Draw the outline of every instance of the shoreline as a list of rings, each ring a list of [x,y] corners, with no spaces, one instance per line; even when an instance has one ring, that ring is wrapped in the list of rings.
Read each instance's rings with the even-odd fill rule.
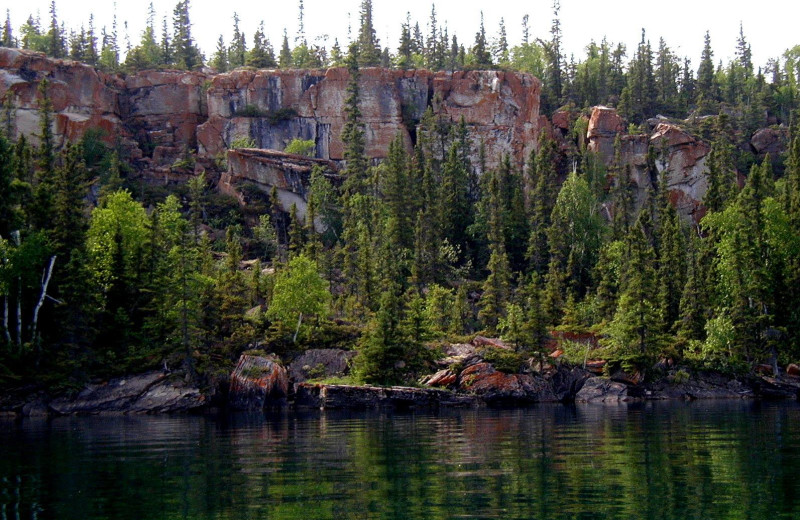
[[[126,416],[190,414],[212,414],[221,412],[283,410],[298,412],[313,410],[354,410],[417,411],[445,409],[524,408],[540,404],[625,404],[658,401],[710,401],[715,400],[800,401],[800,378],[789,376],[774,378],[752,374],[738,378],[712,372],[695,372],[685,381],[674,383],[665,378],[637,384],[595,375],[579,368],[563,365],[548,377],[492,372],[487,377],[495,386],[473,382],[474,391],[466,392],[443,388],[333,384],[299,382],[291,392],[263,384],[263,378],[251,378],[245,386],[233,384],[236,373],[232,374],[231,389],[226,393],[219,388],[203,391],[186,383],[180,375],[156,371],[89,385],[73,397],[47,395],[41,391],[23,395],[0,395],[0,416],[8,419],[43,418],[66,416]]]

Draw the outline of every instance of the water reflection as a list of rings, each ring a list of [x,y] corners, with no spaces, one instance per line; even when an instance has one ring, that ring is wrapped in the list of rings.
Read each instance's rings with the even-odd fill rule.
[[[239,415],[218,419],[193,417],[63,418],[50,421],[0,422],[0,441],[4,454],[0,462],[0,520],[22,518],[163,518],[167,519],[314,518],[537,518],[660,518],[800,518],[798,466],[800,460],[800,407],[797,403],[765,404],[739,401],[715,403],[655,403],[614,406],[547,406],[518,410],[447,411],[436,414],[378,414],[323,412]]]

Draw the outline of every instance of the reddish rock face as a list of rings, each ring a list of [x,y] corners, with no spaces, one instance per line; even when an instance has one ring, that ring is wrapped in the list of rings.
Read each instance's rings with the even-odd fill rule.
[[[773,158],[785,152],[789,141],[789,133],[788,128],[783,127],[777,128],[770,127],[761,129],[756,132],[751,139],[751,144],[756,153],[762,156],[769,153]]]
[[[263,357],[242,355],[236,367],[231,375],[229,402],[233,409],[246,410],[260,410],[267,406],[273,405],[285,400],[288,395],[288,376],[285,369],[274,361]]]
[[[412,142],[412,132],[429,105],[440,118],[457,123],[462,119],[467,123],[477,156],[478,143],[484,142],[489,159],[499,161],[502,154],[509,153],[520,165],[538,138],[540,82],[531,75],[491,71],[449,72],[409,71],[368,68],[362,70],[359,83],[362,120],[365,124],[366,154],[372,158],[384,158],[392,140],[400,134],[410,149]],[[212,156],[224,150],[238,137],[251,137],[260,148],[282,149],[294,138],[310,139],[316,143],[316,156],[336,161],[343,159],[344,147],[340,137],[346,118],[344,110],[350,76],[345,68],[336,68],[325,71],[236,71],[214,77],[208,90],[208,121],[197,129],[200,153]]]
[[[99,128],[110,145],[121,140],[130,158],[141,159],[140,168],[165,175],[177,155],[197,146],[200,160],[209,160],[228,149],[235,138],[253,138],[258,148],[281,150],[295,137],[316,142],[315,156],[337,162],[343,159],[344,148],[340,137],[345,121],[344,109],[350,73],[345,69],[313,70],[240,70],[213,76],[187,71],[142,71],[124,78],[107,74],[77,62],[51,59],[39,53],[0,48],[0,96],[10,95],[15,108],[16,133],[34,136],[38,131],[38,84],[46,76],[50,81],[49,93],[54,105],[54,130],[61,143],[80,139],[89,129]],[[429,106],[436,117],[455,123],[465,120],[476,157],[482,142],[491,168],[507,153],[520,166],[536,143],[543,120],[539,113],[540,81],[528,74],[494,71],[433,72],[422,70],[403,71],[366,67],[360,74],[360,106],[364,123],[367,155],[374,159],[385,158],[389,143],[400,134],[410,149],[419,123]]]
[[[121,113],[126,124],[142,148],[148,150],[159,147],[176,148],[180,150],[193,149],[196,145],[196,129],[206,118],[206,96],[204,90],[206,76],[198,72],[176,71],[143,71],[126,78],[123,105]],[[153,156],[153,167],[167,166],[171,164]]]
[[[39,132],[38,104],[41,98],[37,88],[42,79],[47,78],[49,82],[48,93],[53,105],[54,119],[54,130],[58,145],[78,141],[89,128],[99,128],[103,132],[100,137],[110,144],[122,137],[123,143],[129,135],[124,129],[120,115],[120,94],[125,86],[119,78],[105,74],[87,65],[71,61],[50,59],[39,53],[8,48],[0,48],[0,98],[5,100],[8,96],[15,109],[13,115],[16,133],[33,137],[34,143]]]
[[[306,213],[306,192],[313,167],[319,166],[329,175],[333,177],[337,169],[335,163],[321,159],[316,159],[269,150],[253,149],[238,149],[227,151],[228,172],[223,173],[219,185],[220,191],[238,197],[237,184],[249,181],[268,193],[275,186],[283,210],[288,212],[294,203],[298,211],[298,217],[303,221]]]
[[[591,116],[588,125],[587,137],[589,141],[588,149],[599,154],[605,158],[609,157],[613,159],[614,151],[614,142],[617,135],[625,132],[625,126],[624,121],[613,108],[599,106],[593,108]]]
[[[651,147],[656,155],[655,165],[658,171],[667,170],[667,181],[671,200],[680,214],[685,218],[698,222],[705,213],[702,202],[708,187],[705,162],[710,149],[709,145],[688,133],[676,125],[666,122],[658,122],[651,134],[621,135],[625,131],[624,122],[617,114],[615,110],[607,107],[595,107],[590,118],[587,135],[590,150],[598,154],[609,167],[614,161],[614,141],[620,136],[620,154],[623,164],[630,167],[632,181],[637,187],[636,199],[638,204],[643,203],[647,192],[653,183],[648,162],[648,151]]]

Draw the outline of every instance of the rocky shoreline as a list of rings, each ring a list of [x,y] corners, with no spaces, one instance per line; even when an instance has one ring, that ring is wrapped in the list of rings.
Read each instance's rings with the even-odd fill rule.
[[[605,378],[588,370],[563,363],[538,372],[509,374],[498,370],[479,355],[463,346],[452,346],[463,354],[451,357],[450,367],[422,379],[418,387],[384,387],[364,385],[314,383],[306,381],[307,372],[316,370],[322,375],[329,367],[340,374],[352,354],[342,351],[309,351],[287,367],[270,357],[242,355],[228,382],[209,390],[200,390],[178,374],[156,371],[89,385],[73,396],[56,397],[26,389],[0,397],[0,417],[36,417],[78,415],[115,415],[181,413],[203,413],[222,410],[258,412],[274,408],[359,410],[372,409],[408,410],[432,410],[444,408],[516,407],[545,403],[623,403],[656,400],[762,399],[769,400],[800,400],[800,377],[787,375],[777,378],[755,374],[737,378],[713,372],[683,372],[678,378],[674,372],[644,383],[621,372]],[[319,361],[314,367],[303,363]]]

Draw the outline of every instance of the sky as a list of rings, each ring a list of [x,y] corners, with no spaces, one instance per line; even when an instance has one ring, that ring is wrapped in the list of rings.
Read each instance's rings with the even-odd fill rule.
[[[800,43],[800,32],[796,30],[800,15],[800,2],[793,0],[774,0],[761,10],[753,0],[671,0],[667,2],[635,0],[613,0],[595,1],[561,0],[561,19],[565,52],[581,60],[586,46],[591,40],[600,41],[605,36],[612,43],[622,42],[628,46],[630,56],[641,38],[642,28],[655,49],[661,36],[680,57],[688,56],[697,68],[706,30],[710,31],[715,60],[728,61],[733,55],[741,22],[746,37],[752,46],[754,63],[758,66]],[[233,12],[238,11],[249,45],[258,23],[264,20],[267,35],[278,49],[285,27],[292,42],[298,25],[298,0],[252,2],[248,1],[190,0],[193,35],[207,57],[212,56],[220,33],[227,43],[231,38]],[[552,17],[552,0],[493,0],[480,2],[471,0],[439,0],[435,2],[439,25],[447,23],[451,36],[454,31],[465,46],[473,43],[483,9],[487,34],[491,39],[496,35],[500,19],[504,19],[511,45],[519,43],[522,37],[522,18],[527,13],[530,17],[531,36],[548,39]],[[316,37],[327,37],[327,48],[337,38],[344,49],[348,40],[348,26],[357,31],[360,0],[304,0],[306,34],[310,42]],[[383,46],[396,50],[400,26],[410,10],[412,22],[418,21],[424,35],[431,11],[431,0],[408,0],[400,1],[373,0],[375,28]],[[111,25],[114,9],[112,0],[56,0],[58,16],[70,28],[87,22],[90,14],[94,14],[96,26]],[[121,0],[116,3],[121,36],[124,32],[122,22],[127,20],[130,39],[135,46],[145,25],[149,0]],[[4,0],[0,8],[9,9],[15,31],[32,14],[39,12],[43,25],[47,23],[50,0],[31,0],[21,3]],[[161,17],[170,16],[177,0],[153,0],[160,33]]]

